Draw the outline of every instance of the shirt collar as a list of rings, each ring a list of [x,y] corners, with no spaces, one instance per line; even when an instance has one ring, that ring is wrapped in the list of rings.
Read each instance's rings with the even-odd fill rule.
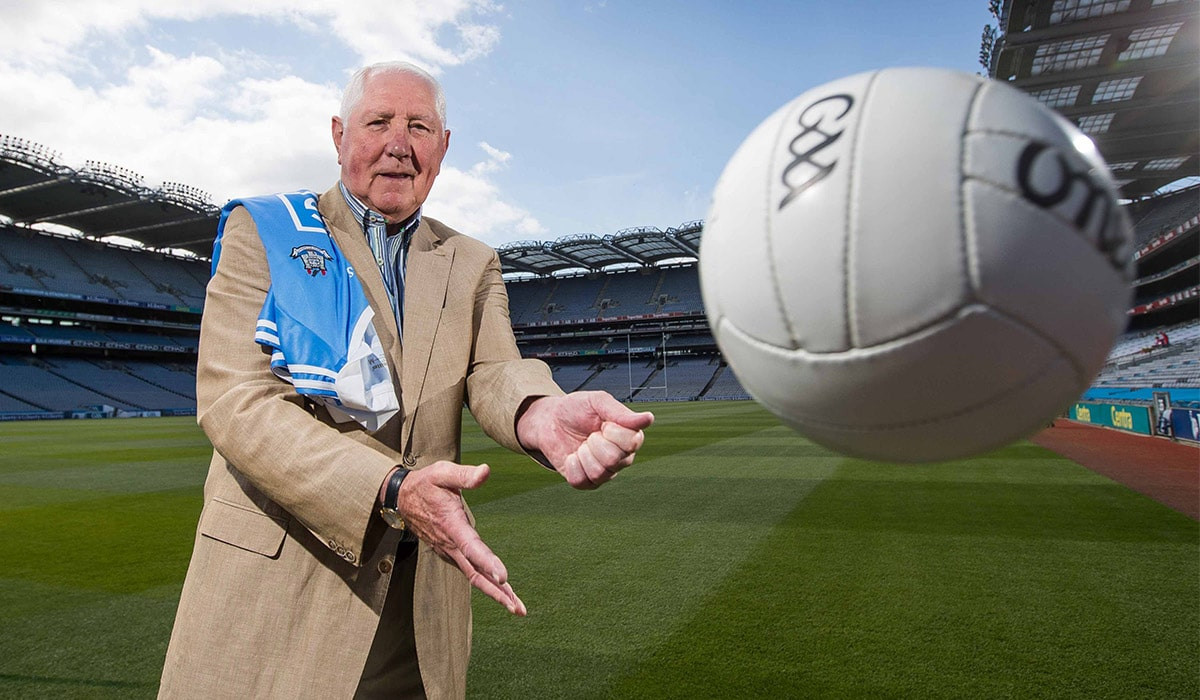
[[[339,180],[338,185],[345,200],[363,231],[365,235],[370,228],[378,226],[386,227],[387,223],[383,215],[370,209],[349,191],[343,182]],[[405,243],[410,240],[421,220],[421,209],[420,208],[401,226],[399,233],[403,236]]]

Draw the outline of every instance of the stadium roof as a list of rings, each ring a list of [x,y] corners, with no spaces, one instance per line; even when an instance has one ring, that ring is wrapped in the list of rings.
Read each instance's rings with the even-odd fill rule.
[[[499,246],[498,250],[505,273],[525,273],[543,276],[569,270],[593,272],[612,267],[635,266],[648,266],[670,260],[696,260],[703,222],[693,221],[663,231],[653,227],[628,228],[611,235],[578,234],[563,237],[550,242],[522,241]]]
[[[143,176],[123,168],[91,160],[78,170],[58,163],[59,154],[38,143],[0,134],[0,214],[19,224],[58,224],[75,229],[92,238],[119,236],[136,240],[153,249],[182,248],[206,259],[211,253],[219,211],[206,193],[179,183],[165,183],[155,190],[145,186]],[[703,222],[693,221],[662,231],[653,227],[628,228],[611,235],[575,234],[547,242],[527,241],[507,244],[498,248],[505,274],[549,275],[562,271],[592,272],[616,266],[648,266],[671,260],[696,260]]]
[[[1126,197],[1139,198],[1182,178],[1200,175],[1200,1],[1186,0],[1004,0],[999,6],[1000,31],[994,42],[985,29],[983,52],[993,77],[1010,82],[1060,112],[1090,136],[1106,159]]]
[[[145,187],[143,177],[129,170],[97,161],[89,161],[79,170],[58,163],[58,154],[37,143],[9,136],[0,136],[0,214],[19,224],[58,224],[78,230],[93,238],[116,236],[137,240],[152,248],[182,248],[205,257],[210,254],[218,210],[205,192],[179,183],[165,183],[157,189]]]

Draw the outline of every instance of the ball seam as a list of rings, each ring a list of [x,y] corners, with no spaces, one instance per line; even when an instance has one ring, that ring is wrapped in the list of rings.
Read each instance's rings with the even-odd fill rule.
[[[871,74],[863,90],[861,107],[855,124],[851,142],[847,175],[848,191],[846,201],[845,228],[843,232],[843,300],[845,335],[846,343],[851,348],[857,347],[860,339],[857,330],[857,290],[854,280],[855,261],[854,256],[855,227],[857,223],[857,203],[859,190],[855,177],[862,128],[867,118],[866,114],[869,106],[872,87],[883,70],[878,70]]]
[[[763,229],[765,233],[769,277],[772,290],[774,292],[776,312],[782,320],[791,345],[798,348],[800,344],[786,306],[782,289],[780,285],[778,271],[775,258],[772,195],[772,188],[768,185],[764,190],[765,203]],[[776,173],[777,160],[779,153],[778,144],[789,122],[787,117],[781,119],[775,135],[771,141],[772,146],[768,172],[770,178]],[[798,100],[793,100],[792,105]]]
[[[977,110],[982,102],[982,92],[987,83],[981,81],[975,88],[967,113],[959,143],[960,150],[958,195],[960,220],[960,241],[968,296],[971,300],[978,301],[981,287],[981,275],[979,271],[978,247],[974,225],[974,217],[969,215],[968,209],[970,200],[966,195],[968,147],[968,140]]]

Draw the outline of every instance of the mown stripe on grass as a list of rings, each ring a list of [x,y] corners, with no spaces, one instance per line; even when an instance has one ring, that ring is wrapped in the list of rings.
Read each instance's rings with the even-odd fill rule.
[[[154,418],[103,421],[47,421],[34,424],[0,424],[0,439],[5,447],[0,453],[0,473],[48,470],[123,462],[153,462],[158,459],[201,459],[212,450],[193,418]]]
[[[839,458],[810,446],[787,429],[774,425],[718,442],[690,441],[689,448],[640,463],[597,492],[576,492],[564,486],[520,494],[476,507],[480,532],[506,562],[514,586],[531,609],[528,619],[512,618],[490,601],[477,597],[475,645],[469,679],[471,697],[580,697],[588,688],[606,688],[664,640],[714,588],[720,586],[764,536],[832,472]]]
[[[614,697],[698,698],[763,697],[1196,697],[1200,586],[1195,523],[1146,499],[1097,488],[1082,468],[1044,452],[1035,459],[1014,460],[1006,470],[966,463],[906,467],[849,461],[805,499],[671,637],[638,664],[619,684],[596,694]],[[1036,482],[1045,478],[1044,493],[1004,482]],[[897,478],[880,481],[879,475],[893,470]]]
[[[0,697],[27,697],[150,698],[154,697],[179,593],[178,583],[133,594],[114,594],[25,581],[0,579],[0,600],[5,613],[0,618],[5,634],[0,635]]]
[[[640,473],[646,464],[658,458],[693,449],[695,446],[747,435],[779,424],[775,418],[752,402],[708,403],[637,404],[635,410],[653,410],[656,416],[655,424],[646,431],[646,441],[633,467],[622,474],[621,479]],[[491,477],[482,487],[464,494],[472,509],[489,502],[548,487],[563,486],[563,479],[554,472],[538,465],[527,456],[513,453],[499,446],[484,434],[468,413],[464,412],[462,464],[488,464],[491,468]]]
[[[199,489],[189,488],[146,494],[110,496],[75,502],[68,507],[57,504],[0,512],[0,578],[24,580],[83,589],[125,593],[133,592],[181,581],[189,559],[201,501]]]
[[[11,472],[0,475],[0,509],[24,505],[11,491],[44,489],[55,490],[71,490],[98,495],[114,493],[147,493],[202,485],[207,471],[209,451],[179,457],[157,456],[152,461],[124,461],[119,459],[105,462],[96,461],[85,465]]]

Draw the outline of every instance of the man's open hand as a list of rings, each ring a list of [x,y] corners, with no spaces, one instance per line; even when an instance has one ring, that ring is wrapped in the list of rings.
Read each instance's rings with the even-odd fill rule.
[[[398,498],[398,509],[410,529],[444,559],[455,564],[467,577],[472,585],[504,606],[510,613],[521,616],[526,615],[526,607],[509,584],[507,571],[503,563],[483,541],[468,519],[460,490],[477,488],[489,477],[488,465],[468,466],[446,461],[440,461],[408,474],[401,486]]]

